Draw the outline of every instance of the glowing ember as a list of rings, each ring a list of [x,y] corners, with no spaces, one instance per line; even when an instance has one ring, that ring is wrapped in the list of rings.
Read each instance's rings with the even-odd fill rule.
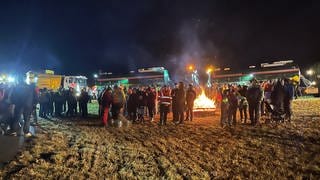
[[[207,111],[207,110],[211,111],[216,108],[214,101],[208,98],[205,94],[204,90],[202,90],[202,93],[195,99],[194,104],[194,109],[195,111],[200,110]]]

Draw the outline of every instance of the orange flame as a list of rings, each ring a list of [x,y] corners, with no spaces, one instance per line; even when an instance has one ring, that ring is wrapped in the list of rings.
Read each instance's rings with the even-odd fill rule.
[[[202,93],[195,99],[194,104],[194,109],[215,109],[216,107],[214,101],[208,98],[205,94],[204,90],[202,90]]]

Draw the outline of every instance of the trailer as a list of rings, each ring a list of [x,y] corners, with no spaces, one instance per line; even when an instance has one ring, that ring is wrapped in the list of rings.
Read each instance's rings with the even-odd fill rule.
[[[58,75],[54,74],[54,72],[50,70],[46,70],[42,73],[39,73],[31,71],[27,72],[26,75],[26,79],[27,83],[35,83],[36,85],[39,89],[43,89],[45,88],[49,90],[56,91],[57,91],[61,88],[65,89],[74,88],[76,91],[78,95],[82,89],[87,87],[87,78],[84,76],[72,76]]]

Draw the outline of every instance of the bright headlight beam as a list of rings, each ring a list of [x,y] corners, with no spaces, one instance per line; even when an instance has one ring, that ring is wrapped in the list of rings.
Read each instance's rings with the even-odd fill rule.
[[[15,78],[10,76],[8,78],[8,82],[14,82],[15,80]]]

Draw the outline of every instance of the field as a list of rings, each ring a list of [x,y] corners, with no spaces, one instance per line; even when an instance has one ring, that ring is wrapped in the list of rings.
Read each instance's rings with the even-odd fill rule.
[[[99,122],[94,118],[84,119],[56,120],[51,121],[41,120],[37,136],[29,141],[26,146],[16,158],[0,170],[0,177],[14,179],[101,179],[105,178],[124,179],[157,179],[161,177],[165,179],[208,179],[212,178],[223,179],[231,178],[238,179],[320,179],[320,118],[310,116],[320,114],[320,99],[299,99],[294,102],[294,115],[293,122],[252,127],[248,125],[240,124],[233,128],[222,129],[219,125],[219,112],[214,116],[198,118],[193,122],[189,122],[177,126],[170,122],[167,126],[158,127],[157,123],[134,124],[130,127],[116,128],[106,128],[99,126]]]

